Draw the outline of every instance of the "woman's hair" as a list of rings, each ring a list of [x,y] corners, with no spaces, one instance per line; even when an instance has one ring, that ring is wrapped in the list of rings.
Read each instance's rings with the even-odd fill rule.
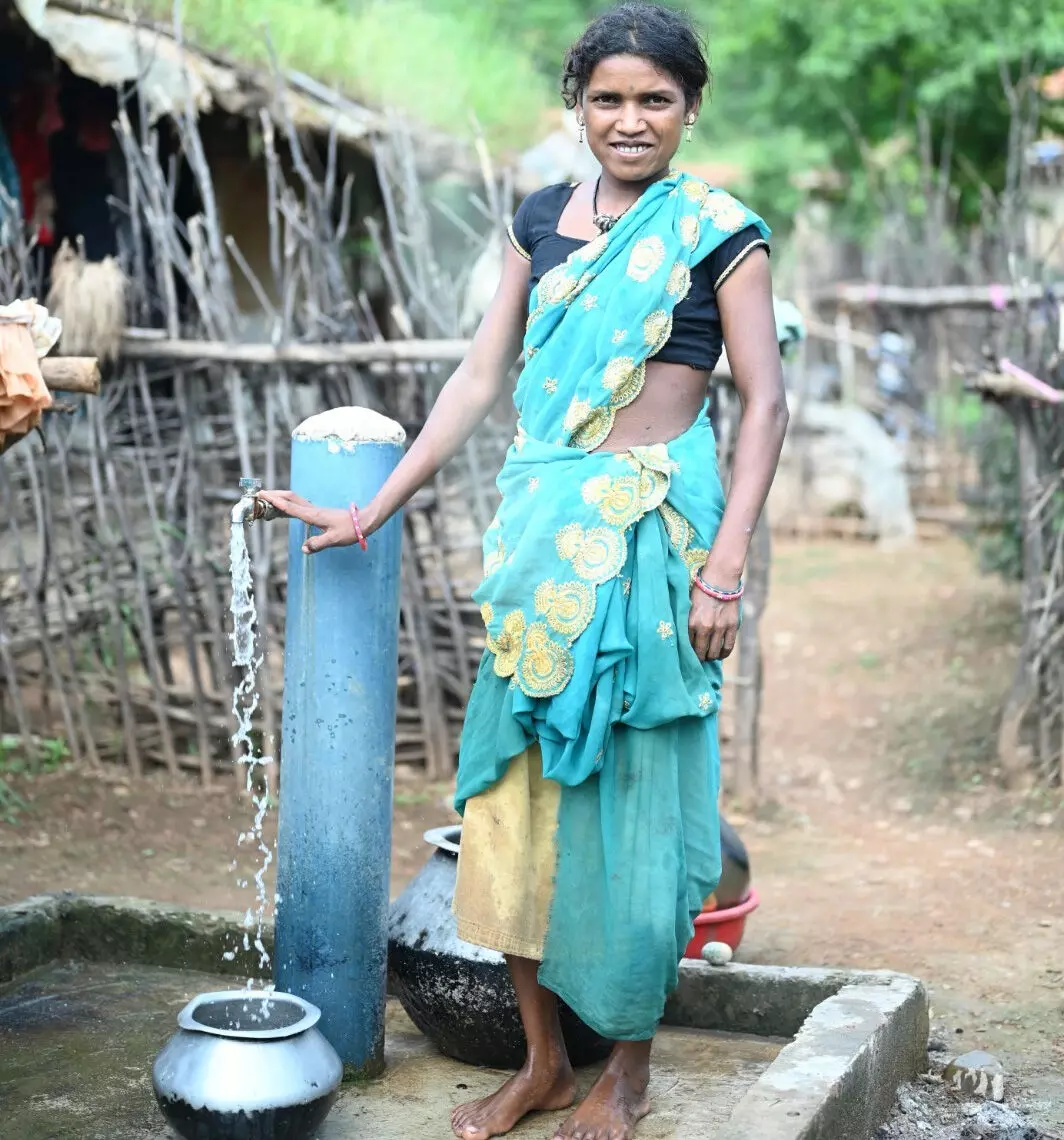
[[[607,57],[624,54],[642,56],[663,72],[673,77],[681,87],[688,107],[697,101],[711,79],[702,41],[689,18],[681,12],[653,3],[621,3],[596,18],[568,51],[563,66],[561,89],[566,106],[571,109],[576,106],[586,89],[595,67]]]

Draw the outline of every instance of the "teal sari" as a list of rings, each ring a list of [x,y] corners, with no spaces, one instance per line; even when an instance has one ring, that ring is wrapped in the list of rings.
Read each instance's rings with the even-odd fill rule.
[[[729,195],[685,174],[671,174],[649,188],[614,227],[543,276],[531,296],[523,368],[516,390],[517,434],[497,480],[502,503],[484,538],[484,579],[474,595],[484,617],[487,647],[469,703],[462,738],[455,807],[499,781],[512,758],[538,740],[544,776],[562,785],[556,837],[555,887],[539,978],[595,1030],[614,1041],[653,1036],[697,915],[720,875],[717,718],[721,688],[721,663],[699,661],[686,634],[693,574],[704,562],[724,509],[714,437],[705,409],[684,433],[671,441],[615,453],[594,450],[608,437],[617,411],[634,400],[643,386],[647,360],[670,338],[673,309],[690,288],[691,268],[734,233],[754,223],[767,238],[766,224]]]

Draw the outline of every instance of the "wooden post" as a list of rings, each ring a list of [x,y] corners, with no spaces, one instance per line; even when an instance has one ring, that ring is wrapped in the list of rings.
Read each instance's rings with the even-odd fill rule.
[[[836,346],[837,359],[839,370],[842,401],[844,405],[853,406],[856,402],[856,358],[852,341],[852,322],[849,308],[844,304],[840,304],[837,310],[835,320]]]
[[[58,391],[91,395],[98,395],[100,390],[100,370],[97,358],[67,357],[45,357],[40,362],[42,378],[50,391]]]
[[[771,558],[771,538],[767,517],[764,511],[753,535],[745,578],[745,590],[742,603],[743,617],[737,642],[739,674],[736,681],[735,777],[733,790],[737,799],[744,804],[755,804],[759,797],[759,726],[763,673],[760,633],[760,622],[768,599]]]
[[[1039,483],[1037,446],[1033,410],[1028,400],[1013,400],[1008,410],[1016,430],[1021,512],[1023,577],[1022,594],[1022,641],[1011,687],[1002,711],[997,740],[997,755],[1007,788],[1018,788],[1028,767],[1022,747],[1022,728],[1036,695],[1037,678],[1034,673],[1038,625],[1036,608],[1041,588],[1044,560],[1042,536],[1038,514]]]

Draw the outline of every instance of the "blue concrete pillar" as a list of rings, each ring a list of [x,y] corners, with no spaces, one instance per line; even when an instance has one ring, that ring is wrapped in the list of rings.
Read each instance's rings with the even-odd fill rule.
[[[278,847],[275,983],[279,989],[307,999],[322,1009],[320,1028],[350,1071],[371,1075],[382,1070],[397,679],[401,522],[397,515],[369,538],[366,553],[356,545],[305,555],[300,548],[310,528],[294,520],[289,523],[289,541]],[[292,435],[291,489],[319,506],[338,507],[369,503],[402,455],[403,430],[396,423],[366,409],[341,407],[306,420]]]

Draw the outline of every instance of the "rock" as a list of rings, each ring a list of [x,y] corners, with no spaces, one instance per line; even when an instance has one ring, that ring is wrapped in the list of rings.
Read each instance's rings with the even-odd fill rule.
[[[967,1095],[993,1101],[1002,1101],[1004,1097],[1005,1071],[1001,1062],[991,1054],[977,1050],[958,1056],[943,1071],[943,1081],[951,1087]]]
[[[726,966],[731,960],[734,953],[728,944],[721,942],[709,942],[703,948],[701,954],[704,961],[715,966]]]
[[[948,1045],[946,1041],[939,1037],[931,1037],[928,1043],[928,1051],[931,1053],[941,1053],[948,1051]]]
[[[904,1096],[899,1099],[898,1105],[901,1111],[906,1114],[918,1114],[919,1110],[917,1103],[913,1098]]]
[[[769,512],[781,517],[848,515],[857,513],[865,519],[878,540],[897,543],[913,540],[917,528],[909,496],[905,452],[871,414],[862,409],[791,397],[791,425],[769,499]]]
[[[516,175],[516,188],[522,196],[549,185],[564,181],[592,180],[598,174],[598,167],[589,149],[578,141],[575,117],[571,112],[563,115],[557,128],[519,157]]]

